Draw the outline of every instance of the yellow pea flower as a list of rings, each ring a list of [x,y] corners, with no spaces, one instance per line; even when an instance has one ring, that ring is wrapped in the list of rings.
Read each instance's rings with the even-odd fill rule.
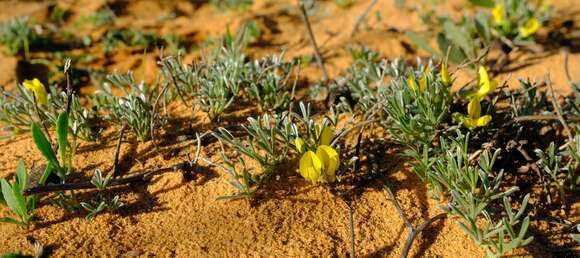
[[[294,141],[295,146],[298,152],[301,154],[304,152],[304,147],[305,143],[303,139],[298,137]]]
[[[334,137],[334,132],[330,126],[325,126],[320,135],[319,140],[319,145],[330,145]]]
[[[414,94],[417,90],[417,86],[414,79],[410,74],[407,79],[407,83],[409,87],[412,91]]]
[[[480,66],[478,71],[479,75],[478,82],[479,89],[473,93],[469,94],[469,97],[477,98],[480,99],[492,92],[497,88],[498,83],[494,80],[490,80],[489,77],[488,73],[485,67],[484,66]]]
[[[47,92],[45,86],[36,78],[32,79],[34,80],[24,80],[22,84],[27,89],[33,93],[35,97],[38,104],[42,105],[46,105],[48,101]]]
[[[489,115],[481,116],[481,108],[480,99],[476,97],[472,98],[468,105],[468,114],[464,121],[464,124],[467,128],[472,129],[479,127],[486,126],[492,119],[493,118]]]
[[[299,169],[301,175],[306,179],[310,181],[314,184],[318,183],[322,176],[323,181],[330,182],[334,182],[336,178],[335,172],[338,168],[339,164],[339,158],[338,154],[335,149],[326,145],[322,145],[317,148],[316,153],[312,151],[308,151],[304,153],[300,160]]]
[[[523,26],[519,28],[519,33],[521,37],[526,38],[536,33],[537,31],[540,27],[541,26],[539,20],[534,17],[533,17],[529,19],[528,19]]]
[[[336,178],[335,172],[338,168],[339,164],[339,156],[336,150],[329,146],[325,145],[322,145],[317,148],[316,153],[317,157],[319,157],[323,164],[324,172],[325,177],[328,182],[334,182]]]
[[[307,151],[300,159],[299,169],[301,176],[315,184],[317,183],[323,168],[323,164],[321,161],[313,151]]]
[[[447,70],[446,65],[447,64],[443,63],[441,65],[441,79],[442,83],[446,86],[451,86],[451,79],[450,75],[449,75]]]
[[[425,70],[419,82],[419,84],[421,92],[425,92],[425,91],[427,87],[427,75],[429,74],[430,70],[430,65],[428,65]]]
[[[502,4],[496,4],[493,9],[492,11],[492,15],[496,24],[501,24],[505,23],[505,6]]]

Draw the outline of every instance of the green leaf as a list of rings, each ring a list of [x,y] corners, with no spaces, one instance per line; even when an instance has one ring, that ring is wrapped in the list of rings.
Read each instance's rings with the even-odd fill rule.
[[[493,0],[469,0],[469,2],[477,6],[479,6],[489,8],[493,8],[494,6],[495,5]]]
[[[7,217],[0,217],[0,222],[7,223],[15,224],[20,225],[21,223],[21,222],[13,218]],[[0,257],[4,257],[5,256],[0,256]]]
[[[38,182],[38,185],[41,186],[45,184],[46,182],[46,181],[50,175],[50,174],[53,170],[52,164],[50,163],[48,163],[43,173]]]
[[[19,195],[15,193],[12,187],[8,182],[6,179],[2,179],[0,182],[2,193],[4,197],[9,208],[19,216],[23,218],[26,214],[26,204],[22,195]]]
[[[443,25],[446,36],[454,43],[452,44],[459,46],[464,52],[468,54],[468,56],[474,54],[473,51],[472,39],[469,37],[469,33],[466,32],[450,20],[447,20]]]
[[[431,54],[437,56],[441,55],[434,49],[433,49],[425,39],[414,32],[410,31],[409,31],[407,32],[406,33],[407,37],[418,47],[425,50]]]
[[[44,157],[46,158],[48,162],[54,164],[52,165],[58,168],[60,167],[60,166],[51,145],[44,134],[40,128],[36,123],[32,123],[31,129],[32,133],[33,140],[35,144]]]
[[[8,253],[0,255],[0,258],[32,258],[33,256],[28,255],[24,255],[20,253]]]
[[[475,27],[479,35],[483,40],[486,45],[490,45],[489,44],[491,40],[491,32],[489,23],[486,16],[482,13],[478,13],[475,17],[474,21]]]
[[[443,33],[438,33],[437,38],[437,42],[440,50],[443,56],[447,56],[447,51],[449,51],[448,60],[450,62],[456,64],[458,64],[462,62],[467,58],[466,56],[462,51],[462,50],[457,47],[452,46],[451,42],[447,39]]]
[[[62,161],[65,162],[66,158],[67,151],[69,146],[68,145],[67,136],[68,138],[68,114],[65,110],[65,112],[60,113],[58,117],[56,126],[57,134],[57,139],[59,147],[60,156]]]
[[[20,160],[17,166],[16,171],[16,181],[21,193],[26,188],[28,180],[28,174],[26,169],[25,164],[23,160]]]

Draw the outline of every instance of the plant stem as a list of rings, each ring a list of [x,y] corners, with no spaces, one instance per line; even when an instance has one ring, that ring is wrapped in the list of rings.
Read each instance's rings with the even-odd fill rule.
[[[402,258],[408,257],[409,252],[414,241],[417,235],[433,223],[439,220],[444,219],[447,217],[447,213],[441,213],[431,218],[426,220],[422,223],[415,229],[410,232],[404,246],[403,251],[401,255]]]
[[[355,245],[355,236],[354,225],[353,210],[351,206],[351,203],[343,199],[346,205],[348,210],[349,224],[350,247],[351,248],[350,253],[350,257],[353,258],[355,257],[356,250]]]
[[[421,233],[424,229],[428,228],[431,224],[439,220],[443,219],[447,217],[447,213],[442,213],[435,216],[431,218],[426,220],[422,223],[416,228],[412,224],[406,215],[399,203],[391,187],[390,187],[387,179],[383,177],[383,185],[390,197],[399,215],[404,222],[409,232],[404,246],[400,258],[407,258],[411,248],[414,241],[419,233]]]
[[[521,145],[517,147],[517,149],[524,158],[530,165],[531,169],[535,171],[538,176],[539,177],[543,187],[543,191],[547,194],[546,199],[547,197],[547,204],[551,204],[552,202],[551,192],[549,190],[547,183],[538,166],[537,165],[528,153],[524,150],[522,146]]]
[[[122,141],[126,128],[126,124],[123,124],[123,125],[120,130],[119,138],[116,147],[116,149],[114,157],[113,170],[113,178],[115,178],[119,176],[119,165],[118,163]]]
[[[545,121],[552,120],[559,120],[560,118],[556,115],[531,115],[527,116],[521,116],[514,118],[514,120],[509,122],[507,125],[513,124],[515,122],[531,121],[538,120],[547,120]],[[563,116],[564,119],[568,121],[576,122],[580,122],[580,116]]]
[[[551,98],[553,106],[557,115],[558,119],[563,126],[565,131],[566,131],[569,141],[572,142],[574,141],[572,134],[572,132],[564,118],[561,112],[561,108],[558,102],[553,88],[552,85],[549,74],[548,74],[546,78],[546,83],[551,94],[552,98]]]
[[[311,26],[306,9],[305,8],[303,1],[299,0],[299,8],[301,12],[310,41],[315,53],[316,59],[319,66],[323,74],[323,80],[326,81],[330,78],[329,77],[327,71],[325,67],[323,58],[317,45],[315,37],[312,30]]]
[[[142,172],[132,176],[121,178],[112,179],[107,186],[113,186],[126,184],[136,182],[147,182],[152,176],[169,172],[174,172],[178,170],[188,170],[192,168],[191,164],[186,161],[170,167],[162,168],[156,168]],[[28,195],[45,193],[65,191],[68,190],[95,189],[97,187],[89,181],[84,182],[73,183],[55,184],[51,184],[47,185],[28,188],[24,190],[24,195],[28,196]]]

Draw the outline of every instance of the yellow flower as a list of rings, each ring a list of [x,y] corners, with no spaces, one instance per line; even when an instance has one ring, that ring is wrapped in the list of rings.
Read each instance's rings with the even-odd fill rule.
[[[414,79],[410,74],[407,79],[407,83],[409,87],[412,91],[414,94],[417,90],[417,86]]]
[[[325,145],[322,145],[317,148],[316,154],[318,158],[319,157],[323,164],[323,169],[325,177],[327,182],[334,182],[336,178],[335,173],[339,166],[339,156],[336,150],[329,146]]]
[[[526,38],[536,33],[539,28],[540,28],[540,24],[539,20],[534,17],[528,19],[525,24],[521,27],[519,29],[519,33],[521,37]]]
[[[539,8],[540,12],[546,13],[546,12],[550,11],[552,7],[551,3],[546,1],[547,2],[541,1],[542,3]]]
[[[296,149],[297,149],[298,153],[302,154],[304,151],[304,147],[305,143],[303,139],[299,138],[296,138],[294,141]]]
[[[502,4],[496,4],[493,9],[492,11],[492,15],[496,24],[503,24],[505,21],[505,6]]]
[[[472,98],[468,105],[468,113],[467,117],[465,117],[464,121],[464,125],[470,129],[475,129],[473,128],[485,126],[493,119],[490,115],[481,116],[481,108],[480,99],[476,97]]]
[[[322,164],[321,160],[317,157],[315,153],[311,151],[307,151],[300,160],[299,169],[301,176],[315,184],[319,181],[318,180],[322,171]]]
[[[425,91],[427,87],[427,75],[429,74],[430,70],[430,65],[428,65],[425,70],[419,82],[419,84],[421,92],[425,92]]]
[[[470,97],[477,98],[479,99],[494,91],[497,87],[497,81],[493,80],[490,80],[489,77],[488,73],[485,67],[484,66],[480,66],[478,71],[479,75],[478,83],[479,89],[473,93],[469,94]]]
[[[441,79],[442,83],[446,86],[451,86],[451,79],[450,75],[449,75],[447,70],[446,65],[447,64],[443,63],[441,65]]]
[[[38,104],[42,105],[46,105],[48,101],[46,89],[44,85],[36,78],[32,80],[24,80],[22,84],[27,89],[33,93],[35,97]]]
[[[300,160],[299,169],[301,175],[306,179],[310,181],[314,184],[322,180],[324,182],[334,182],[336,178],[335,172],[338,168],[339,164],[339,158],[338,154],[335,149],[326,145],[322,145],[317,148],[316,153],[312,151],[308,151],[304,153]]]
[[[322,132],[319,137],[319,145],[330,145],[334,137],[334,133],[331,127],[329,126],[325,126],[322,130]]]

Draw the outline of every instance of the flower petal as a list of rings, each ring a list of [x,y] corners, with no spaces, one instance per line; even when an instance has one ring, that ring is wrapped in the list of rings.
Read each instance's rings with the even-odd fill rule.
[[[412,91],[414,94],[417,90],[417,87],[415,81],[411,75],[409,75],[407,79],[407,82],[408,86]]]
[[[324,173],[328,182],[333,182],[337,179],[335,173],[338,168],[339,164],[339,156],[336,150],[328,145],[322,145],[317,148],[316,154],[323,163]]]
[[[295,146],[298,152],[298,153],[302,154],[304,151],[304,140],[299,137],[294,140],[294,142]]]
[[[317,157],[315,153],[311,151],[307,151],[300,160],[299,169],[301,175],[306,179],[313,183],[317,182],[322,170],[323,166],[321,160]]]
[[[421,92],[425,92],[427,87],[427,77],[430,72],[430,65],[428,65],[425,70],[419,82],[419,84]]]
[[[496,4],[493,9],[492,11],[492,15],[496,24],[500,24],[504,23],[505,19],[504,20],[505,8],[503,4]]]
[[[24,80],[22,83],[23,86],[30,91],[33,92],[34,95],[38,104],[42,105],[46,105],[48,101],[46,89],[44,85],[36,78],[32,80]]]
[[[485,67],[484,66],[480,66],[478,71],[479,75],[479,80],[478,84],[479,88],[475,93],[469,95],[472,97],[474,96],[480,98],[481,98],[489,94],[489,93],[494,91],[497,87],[497,83],[495,80],[491,81],[490,81],[488,73]]]
[[[487,125],[492,119],[491,115],[486,115],[479,118],[475,121],[475,126],[478,127],[482,127]]]
[[[477,97],[473,97],[468,104],[468,115],[469,119],[476,120],[480,118],[481,114],[481,108],[480,99]]]
[[[463,121],[463,125],[468,128],[471,129],[473,129],[477,127],[475,121],[468,117],[464,117],[466,118]]]
[[[535,17],[531,17],[533,18],[528,19],[525,24],[521,27],[519,28],[519,32],[522,37],[525,38],[526,38],[536,33],[537,31],[540,27],[540,22]]]
[[[330,145],[334,137],[334,130],[330,127],[332,126],[325,126],[323,129],[319,139],[319,145]]]
[[[447,64],[443,63],[441,65],[441,79],[442,83],[446,86],[450,86],[451,84],[451,80],[450,75],[449,75],[447,70],[446,65]]]

